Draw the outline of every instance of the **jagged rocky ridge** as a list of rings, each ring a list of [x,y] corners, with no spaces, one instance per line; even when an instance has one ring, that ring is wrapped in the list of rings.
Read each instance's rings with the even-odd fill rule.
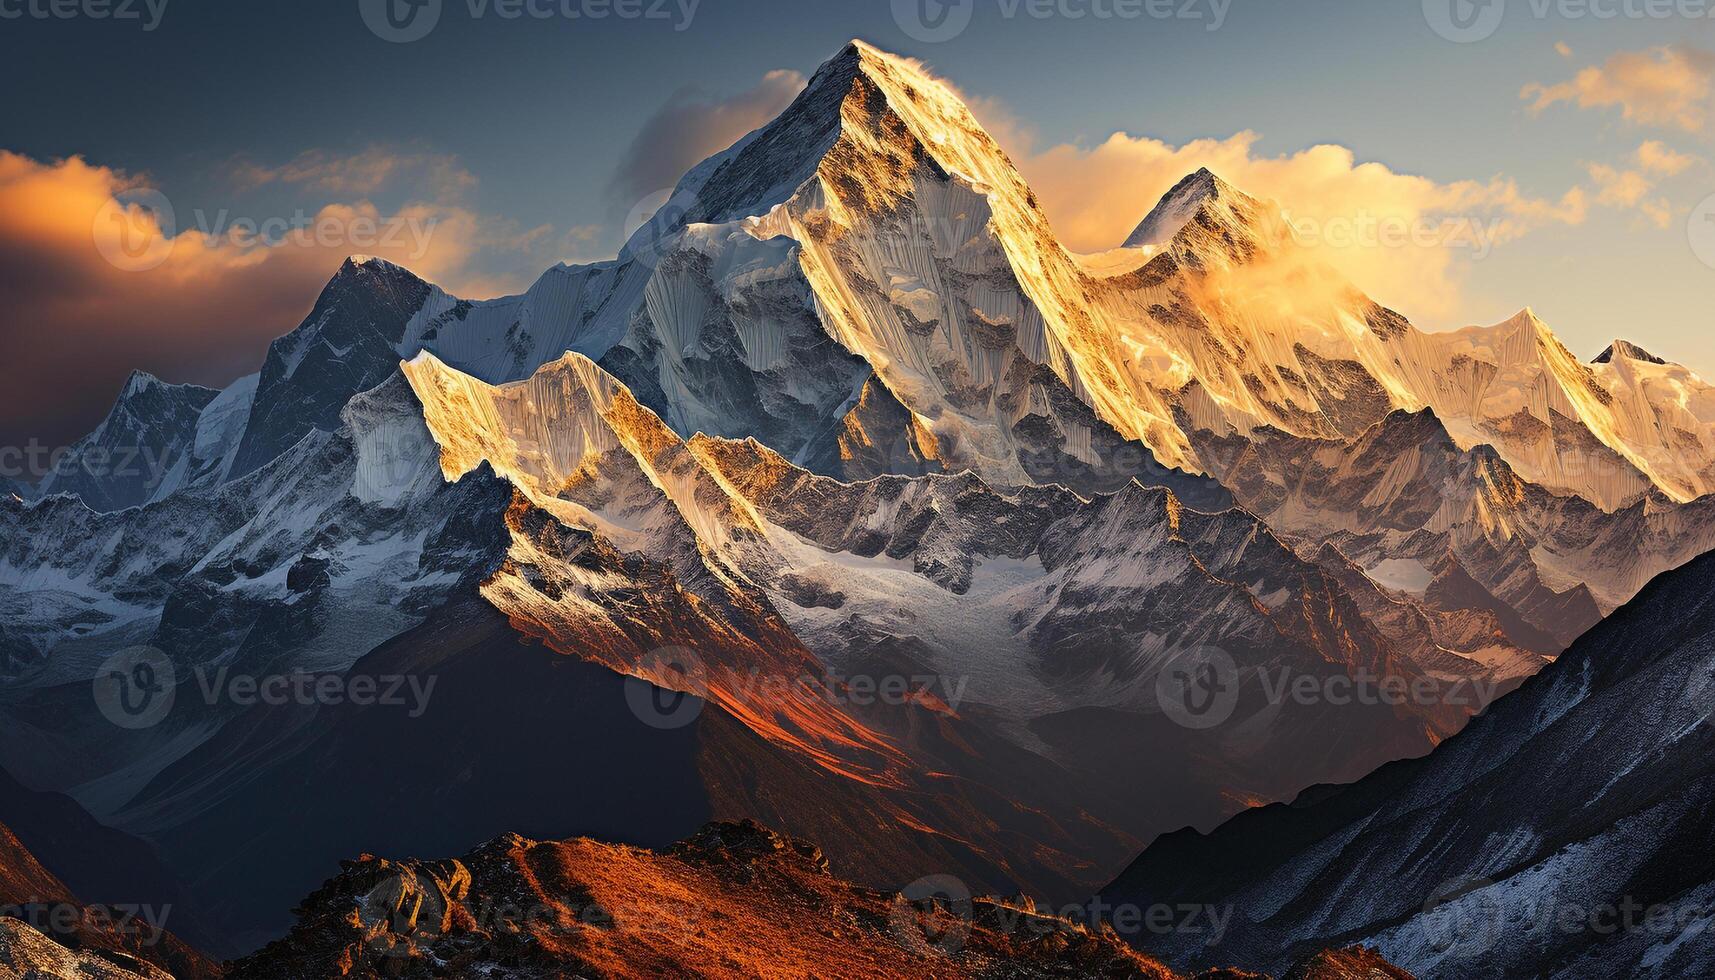
[[[0,606],[6,611],[0,660],[8,737],[0,751],[5,767],[31,786],[71,791],[97,815],[108,816],[166,764],[189,750],[238,712],[227,699],[205,697],[204,687],[227,675],[342,674],[368,649],[422,621],[427,612],[474,590],[498,560],[505,530],[499,517],[511,492],[498,481],[474,479],[450,486],[443,480],[422,417],[401,378],[345,401],[338,432],[310,431],[268,464],[237,480],[191,487],[142,507],[102,514],[63,494],[34,501],[0,500]],[[121,739],[90,696],[90,683],[108,657],[139,644],[159,649],[171,662],[179,696],[163,723]]]
[[[35,491],[44,495],[62,493],[77,496],[92,509],[103,512],[121,510],[165,497],[208,471],[217,462],[198,455],[210,447],[199,431],[203,416],[217,399],[218,391],[193,385],[170,385],[142,372],[132,373],[107,417],[95,430],[54,460]]]

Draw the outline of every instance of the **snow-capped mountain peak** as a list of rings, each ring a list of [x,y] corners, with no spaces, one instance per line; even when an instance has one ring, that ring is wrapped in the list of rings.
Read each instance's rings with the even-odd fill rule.
[[[119,510],[147,502],[178,487],[194,465],[191,458],[201,412],[217,397],[217,391],[196,385],[167,383],[147,372],[133,371],[123,386],[112,408],[97,428],[56,459],[52,470],[41,479],[39,494],[73,493],[92,509],[100,511]]]
[[[181,394],[195,401],[205,393],[212,396],[214,390],[199,385],[170,383],[144,370],[132,370],[121,390],[119,397],[121,402],[138,397],[152,390],[160,390],[164,395]]]
[[[1601,364],[1611,363],[1619,358],[1646,362],[1658,365],[1665,365],[1669,362],[1624,339],[1616,338],[1603,352],[1593,359],[1592,363]]]
[[[1205,166],[1185,177],[1166,193],[1126,240],[1122,247],[1135,248],[1161,245],[1172,239],[1196,214],[1207,202],[1235,194],[1234,189]]]
[[[778,118],[688,173],[673,197],[684,204],[684,223],[722,224],[750,217],[762,217],[797,193],[818,171],[831,180],[839,170],[848,181],[861,177],[871,180],[856,203],[879,207],[907,192],[902,182],[917,159],[927,156],[944,171],[991,192],[1001,192],[1022,209],[1037,210],[1026,202],[1028,190],[1004,154],[949,85],[928,73],[918,62],[887,53],[861,40],[852,40],[814,73],[807,86]],[[885,118],[884,128],[872,125]]]
[[[424,420],[440,448],[443,476],[456,481],[485,463],[559,520],[603,533],[628,547],[667,555],[683,549],[727,553],[736,535],[761,534],[760,520],[746,501],[725,491],[658,416],[637,402],[630,390],[584,355],[569,351],[522,381],[494,387],[452,368],[425,351],[400,366],[423,408]]]
[[[1197,270],[1221,269],[1278,253],[1293,243],[1293,231],[1279,207],[1238,190],[1205,167],[1186,176],[1165,194],[1123,244],[1122,248],[1143,249],[1148,253],[1169,250],[1181,266]]]
[[[122,400],[134,397],[151,387],[160,386],[171,387],[152,373],[140,370],[133,370],[128,377],[121,391],[120,397]]]

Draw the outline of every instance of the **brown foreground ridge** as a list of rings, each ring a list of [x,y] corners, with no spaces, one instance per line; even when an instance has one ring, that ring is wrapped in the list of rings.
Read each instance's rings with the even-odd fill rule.
[[[1019,902],[983,897],[909,901],[903,895],[859,887],[833,877],[819,849],[749,822],[709,824],[692,837],[663,851],[579,839],[545,843],[505,834],[458,860],[392,861],[367,855],[348,863],[295,911],[300,920],[286,937],[229,966],[232,980],[298,980],[305,977],[484,977],[569,976],[615,978],[698,977],[941,978],[1178,978],[1170,968],[1128,946],[1115,932],[1029,911]],[[1292,978],[1409,977],[1366,950],[1323,953],[1293,970]]]

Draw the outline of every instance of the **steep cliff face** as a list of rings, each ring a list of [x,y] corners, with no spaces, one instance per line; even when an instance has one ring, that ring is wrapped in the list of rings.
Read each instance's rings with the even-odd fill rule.
[[[509,489],[486,474],[450,485],[441,477],[437,450],[406,382],[396,374],[390,381],[342,403],[339,430],[306,434],[264,467],[225,484],[191,486],[160,501],[114,513],[96,514],[73,497],[55,496],[32,502],[0,501],[5,560],[0,566],[0,605],[6,609],[4,714],[10,735],[0,750],[5,766],[30,786],[69,792],[98,816],[107,817],[154,775],[242,711],[228,698],[209,693],[221,677],[343,673],[370,648],[411,627],[456,595],[468,595],[499,561]],[[176,689],[159,721],[123,738],[90,687],[126,651],[148,656],[157,675]]]
[[[1174,186],[1122,247],[1095,265],[1063,249],[1026,184],[950,87],[913,62],[854,41],[823,66],[780,117],[693,169],[612,262],[552,268],[523,296],[466,302],[380,260],[353,261],[340,271],[299,330],[275,343],[260,375],[211,401],[197,418],[194,477],[217,481],[252,471],[307,434],[336,430],[340,405],[422,350],[490,385],[524,379],[570,350],[595,361],[681,437],[757,438],[795,463],[841,479],[971,469],[992,485],[1061,483],[1087,495],[1139,482],[1167,486],[1193,507],[1217,511],[1232,501],[1222,486],[1254,483],[1241,450],[1259,438],[1352,443],[1396,412],[1432,411],[1460,453],[1494,452],[1517,480],[1619,515],[1642,500],[1653,514],[1693,500],[1715,487],[1715,393],[1691,372],[1621,341],[1583,365],[1527,310],[1499,326],[1427,335],[1334,275],[1298,237],[1275,203],[1255,199],[1203,169]],[[1585,580],[1607,609],[1684,556],[1656,548],[1631,572],[1603,567],[1617,556],[1585,556],[1534,570],[1557,593]],[[1288,532],[1337,521],[1339,510],[1293,516]],[[1253,494],[1240,502],[1261,511],[1269,501]],[[1467,523],[1466,538],[1492,530]]]

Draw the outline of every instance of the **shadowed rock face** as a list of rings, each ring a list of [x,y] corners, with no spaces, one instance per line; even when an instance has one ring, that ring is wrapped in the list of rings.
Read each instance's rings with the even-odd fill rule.
[[[204,517],[186,522],[164,503],[124,515],[57,514],[146,536],[151,520],[194,529],[159,622],[140,619],[186,674],[241,638],[245,664],[302,664],[336,613],[350,616],[330,655],[382,641],[360,660],[328,664],[353,676],[434,678],[438,686],[420,713],[306,705],[251,710],[196,700],[196,681],[181,681],[185,704],[143,740],[111,740],[105,726],[73,730],[92,746],[75,764],[197,724],[200,743],[180,746],[111,816],[150,838],[221,914],[223,947],[243,951],[279,929],[291,902],[341,856],[372,849],[451,854],[510,828],[541,838],[590,833],[649,845],[675,839],[710,816],[763,818],[825,848],[842,875],[879,887],[948,872],[984,888],[1024,887],[1059,902],[1089,894],[1154,836],[1189,824],[1207,829],[1251,800],[1283,799],[1316,782],[1357,777],[1385,760],[1427,751],[1464,709],[1284,700],[1268,691],[1282,677],[1322,682],[1355,675],[1425,677],[1433,651],[1405,650],[1364,611],[1389,607],[1301,558],[1244,511],[1196,512],[1167,490],[1136,485],[1088,500],[1060,487],[994,488],[972,473],[842,483],[798,468],[753,440],[683,439],[596,364],[574,353],[516,384],[492,387],[424,355],[346,406],[341,433],[302,440],[288,456],[202,498]],[[1206,644],[1224,649],[1235,671],[1231,726],[1195,730],[1165,715],[1156,681],[1170,658]],[[621,674],[681,690],[653,656],[668,647],[694,651],[708,673],[688,689],[712,707],[694,731],[646,731],[621,694]],[[41,724],[91,712],[87,676],[70,676],[14,710]],[[914,696],[894,702],[842,695],[834,675],[906,679]],[[349,543],[406,540],[425,542],[388,572]],[[756,686],[755,679],[823,679],[834,698]],[[593,757],[579,747],[603,739],[635,753]],[[381,609],[408,614],[390,641]],[[37,754],[30,779],[63,777]],[[41,505],[16,515],[40,523],[59,512]]]
[[[1127,947],[1115,933],[1038,912],[1026,901],[946,893],[933,900],[856,887],[831,875],[821,850],[748,821],[711,823],[686,840],[657,851],[581,839],[540,843],[509,833],[456,860],[394,861],[364,855],[300,904],[299,923],[286,937],[231,965],[230,980],[297,980],[304,977],[463,977],[573,975],[615,978],[801,976],[888,978],[1130,978],[1176,980],[1178,974]],[[1326,980],[1406,978],[1368,950],[1321,953],[1294,968],[1292,980]]]
[[[296,330],[272,343],[261,372],[248,420],[229,478],[240,478],[269,463],[311,431],[335,432],[341,425],[341,410],[352,396],[380,384],[394,371],[407,324],[428,298],[430,286],[410,273],[381,260],[347,261],[323,291],[309,317]]]

